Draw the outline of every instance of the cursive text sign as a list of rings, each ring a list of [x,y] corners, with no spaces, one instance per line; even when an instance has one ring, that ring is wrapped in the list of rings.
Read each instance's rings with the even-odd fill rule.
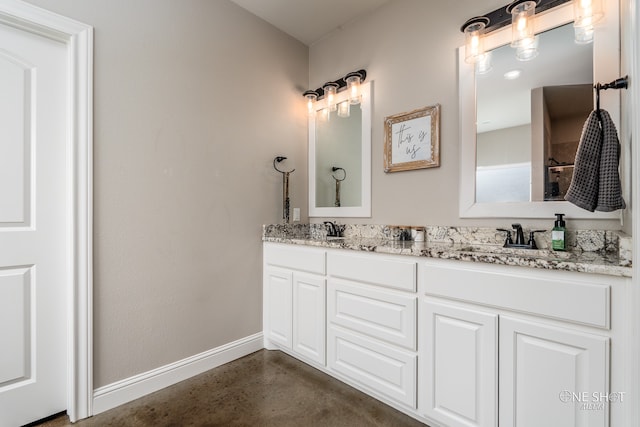
[[[385,118],[385,145],[384,162],[385,172],[392,172],[435,167],[439,166],[439,116],[440,104],[437,105],[399,114]]]

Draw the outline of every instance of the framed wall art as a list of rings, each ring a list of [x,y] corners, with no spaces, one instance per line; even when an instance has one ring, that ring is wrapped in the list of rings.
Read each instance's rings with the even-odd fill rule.
[[[439,127],[440,105],[436,104],[409,112],[397,114],[385,118],[384,125],[385,138],[384,155],[384,172],[393,172],[436,167],[440,166],[439,148],[440,144]]]

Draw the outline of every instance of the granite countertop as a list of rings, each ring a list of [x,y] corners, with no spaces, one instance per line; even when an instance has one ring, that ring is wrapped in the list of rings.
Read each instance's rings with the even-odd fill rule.
[[[462,238],[452,237],[452,232],[447,232],[447,238],[437,242],[432,231],[427,227],[427,241],[421,242],[394,240],[378,233],[364,232],[345,233],[346,237],[338,239],[327,239],[326,234],[310,232],[292,232],[276,225],[275,232],[273,226],[265,226],[262,241],[338,249],[453,260],[467,262],[477,262],[491,264],[517,266],[551,270],[580,272],[625,277],[632,277],[630,255],[624,248],[631,245],[623,239],[615,240],[615,251],[611,242],[606,243],[607,250],[586,251],[587,243],[575,244],[572,250],[565,252],[542,249],[537,250],[504,248],[499,244],[478,238],[478,234],[484,233],[484,230],[474,228],[470,233],[476,233],[474,238],[468,238],[469,233],[459,227],[452,228],[457,234],[466,236]],[[590,244],[593,245],[594,236],[589,236]],[[575,239],[580,242],[581,237]]]

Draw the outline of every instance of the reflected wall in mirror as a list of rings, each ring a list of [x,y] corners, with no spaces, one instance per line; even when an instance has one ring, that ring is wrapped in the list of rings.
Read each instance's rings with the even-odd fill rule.
[[[473,65],[464,62],[464,46],[459,49],[460,173],[460,201],[459,212],[461,218],[553,218],[555,212],[565,212],[568,218],[609,219],[620,218],[620,213],[591,213],[564,201],[562,196],[569,184],[575,152],[586,117],[593,108],[593,82],[610,82],[620,76],[619,29],[619,2],[605,2],[605,18],[594,28],[594,43],[578,46],[573,42],[573,8],[570,1],[535,16],[539,56],[527,63],[515,60],[515,50],[508,46],[511,40],[511,29],[507,27],[490,32],[485,37],[485,48],[492,53],[492,68],[488,74],[476,74]],[[620,91],[607,91],[600,98],[602,108],[607,110],[619,127],[620,107]],[[503,74],[515,69],[521,70],[519,79],[506,80]]]
[[[362,134],[362,112],[360,104],[350,106],[350,112],[348,117],[339,117],[337,110],[326,115],[326,109],[318,113],[316,119],[315,167],[316,173],[316,207],[357,207],[362,205],[362,179],[361,166],[362,150],[361,144]]]
[[[325,100],[316,101],[316,113],[309,118],[309,217],[370,217],[371,211],[371,81],[361,85],[362,98],[360,104],[350,105],[348,115],[340,107],[348,104],[346,91],[338,93],[336,97],[337,110],[328,113]]]
[[[593,44],[575,44],[573,24],[566,24],[538,35],[539,56],[529,61],[517,61],[512,48],[507,45],[490,51],[492,67],[489,72],[476,75],[477,116],[476,201],[480,203],[493,202],[517,202],[563,200],[571,180],[575,155],[584,122],[593,108]]]

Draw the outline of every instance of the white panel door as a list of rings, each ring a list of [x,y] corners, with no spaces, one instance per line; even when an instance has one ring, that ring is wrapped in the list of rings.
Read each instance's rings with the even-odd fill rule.
[[[326,312],[325,308],[326,294],[325,277],[295,272],[293,276],[293,350],[303,356],[324,366],[326,358],[325,346],[326,338]]]
[[[292,349],[292,282],[293,273],[289,270],[273,267],[266,267],[265,270],[266,307],[266,319],[265,332],[267,335],[267,339],[288,349]]]
[[[0,368],[0,426],[21,425],[64,410],[67,404],[67,305],[66,293],[70,279],[70,261],[68,196],[66,192],[69,156],[67,144],[68,102],[67,45],[38,35],[0,24]]]
[[[420,388],[425,415],[450,427],[497,426],[498,380],[497,374],[498,354],[498,316],[494,314],[432,301],[424,301],[423,306],[425,313],[425,328],[421,333],[425,343],[424,357],[421,361]]]
[[[540,324],[525,320],[500,316],[499,371],[499,425],[510,427],[560,426],[565,427],[604,427],[608,425],[608,404],[604,397],[608,396],[609,348],[609,338]]]

